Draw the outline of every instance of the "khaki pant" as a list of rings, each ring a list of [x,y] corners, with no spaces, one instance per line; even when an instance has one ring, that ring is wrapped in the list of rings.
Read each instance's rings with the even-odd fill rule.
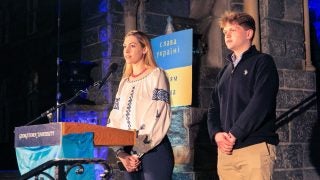
[[[275,159],[275,146],[268,144],[264,142],[239,149],[233,150],[232,155],[227,155],[223,153],[218,150],[218,166],[217,164],[219,179],[222,180],[270,180],[272,176]]]

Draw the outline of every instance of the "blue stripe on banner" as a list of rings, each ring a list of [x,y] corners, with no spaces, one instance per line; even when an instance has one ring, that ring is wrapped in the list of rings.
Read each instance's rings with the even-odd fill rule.
[[[183,67],[192,65],[192,49],[193,33],[192,29],[188,29],[161,36],[151,39],[152,48],[153,50],[154,56],[159,67],[166,70],[169,69]]]

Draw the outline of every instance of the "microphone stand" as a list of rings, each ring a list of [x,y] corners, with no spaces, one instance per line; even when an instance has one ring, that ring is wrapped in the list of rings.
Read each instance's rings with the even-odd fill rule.
[[[84,90],[79,90],[74,96],[69,99],[68,99],[64,102],[58,104],[54,107],[51,108],[44,112],[39,116],[33,120],[26,124],[24,125],[27,126],[35,122],[44,117],[46,117],[53,112],[57,110],[61,107],[67,105],[74,100],[80,95],[83,93],[88,93],[89,89],[88,91],[89,88],[93,88],[98,86],[100,90],[100,84],[101,86],[103,85],[102,81],[97,81],[99,82],[95,82],[95,83]],[[50,123],[50,120],[49,121]]]
[[[56,87],[56,106],[57,104],[56,113],[56,121],[59,122],[60,120],[61,111],[60,107],[63,105],[60,105],[61,96],[60,87],[60,65],[62,61],[62,60],[60,57],[60,47],[61,29],[61,0],[58,0],[57,9],[57,67],[56,78],[57,82]]]

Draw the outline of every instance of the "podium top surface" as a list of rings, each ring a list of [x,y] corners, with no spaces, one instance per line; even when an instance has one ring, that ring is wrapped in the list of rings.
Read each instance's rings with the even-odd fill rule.
[[[77,134],[81,133],[90,132],[94,133],[94,146],[116,146],[135,145],[135,140],[136,132],[134,131],[125,130],[96,125],[82,123],[66,122],[59,122],[57,123],[53,123],[37,125],[26,126],[16,127],[14,133],[15,131],[15,147],[37,146],[52,145],[57,145],[61,143],[62,136],[69,134]]]

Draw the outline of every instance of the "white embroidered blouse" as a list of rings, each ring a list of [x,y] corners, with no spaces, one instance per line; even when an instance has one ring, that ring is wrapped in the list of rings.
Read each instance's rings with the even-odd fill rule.
[[[139,154],[144,154],[159,144],[166,134],[169,128],[171,121],[170,94],[169,83],[165,73],[161,68],[156,68],[141,80],[131,81],[127,78],[123,78],[120,82],[118,90],[115,99],[114,105],[109,117],[107,126],[127,130],[137,130],[138,136],[136,143],[133,147],[133,151]]]

